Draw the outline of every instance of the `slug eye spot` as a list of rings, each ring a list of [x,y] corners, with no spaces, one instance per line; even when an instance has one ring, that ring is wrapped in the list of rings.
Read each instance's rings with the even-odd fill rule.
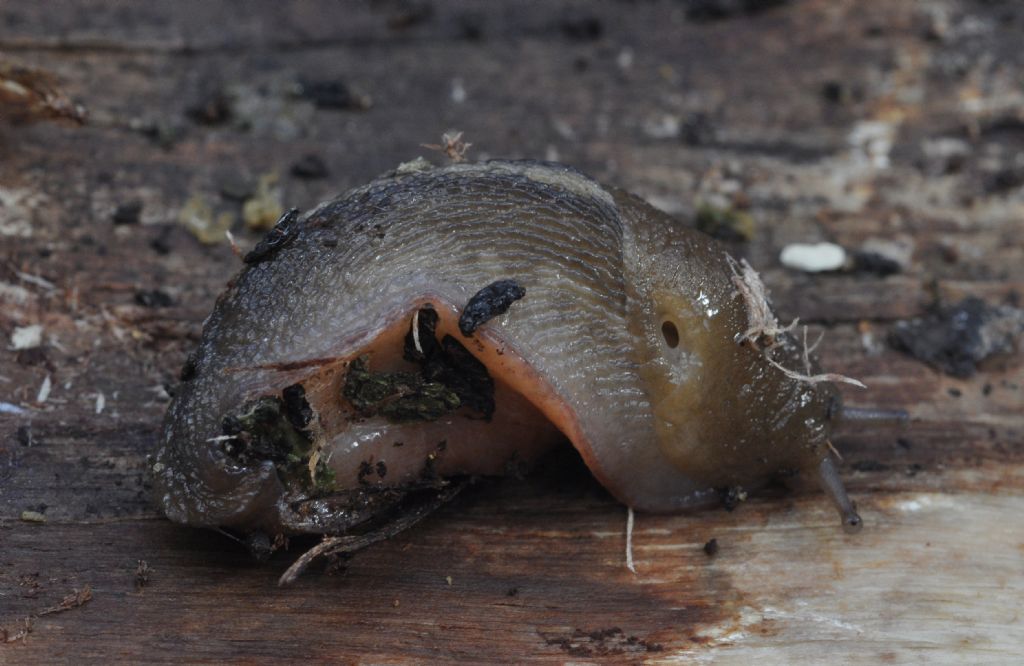
[[[680,339],[678,328],[674,322],[670,321],[666,321],[662,323],[661,330],[665,343],[668,347],[674,349],[678,346]]]

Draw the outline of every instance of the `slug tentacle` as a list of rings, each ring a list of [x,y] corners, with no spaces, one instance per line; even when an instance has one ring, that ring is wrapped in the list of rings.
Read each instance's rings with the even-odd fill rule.
[[[857,533],[863,526],[862,520],[857,512],[855,505],[848,495],[831,458],[826,456],[821,461],[818,468],[818,477],[824,491],[840,514],[844,530],[848,533]]]
[[[848,424],[861,425],[902,426],[909,422],[909,414],[904,410],[892,410],[876,408],[860,408],[843,405],[837,414],[838,426],[842,427]]]

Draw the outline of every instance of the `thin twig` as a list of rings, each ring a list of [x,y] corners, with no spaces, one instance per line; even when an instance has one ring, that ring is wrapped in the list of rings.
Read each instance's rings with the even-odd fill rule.
[[[414,508],[378,529],[359,535],[327,536],[318,544],[299,557],[286,571],[279,580],[279,587],[293,583],[308,567],[311,563],[322,556],[326,556],[352,553],[389,538],[413,526],[455,497],[470,482],[466,481],[443,489],[429,502]]]
[[[412,320],[412,331],[414,346],[417,352],[422,355],[424,354],[420,341],[418,326],[419,310],[417,307]]]
[[[632,540],[634,525],[634,511],[632,507],[627,507],[626,543],[626,566],[633,574],[637,574],[633,557]]]
[[[814,384],[827,381],[845,383],[866,389],[868,386],[856,379],[835,373],[826,373],[815,375],[807,375],[798,373],[783,366],[769,357],[765,353],[765,359],[773,366],[781,371],[787,376],[793,379],[810,384]]]

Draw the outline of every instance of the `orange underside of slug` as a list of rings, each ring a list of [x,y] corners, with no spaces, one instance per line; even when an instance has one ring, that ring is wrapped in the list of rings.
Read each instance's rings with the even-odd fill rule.
[[[419,464],[425,450],[446,439],[445,462],[438,468],[441,473],[497,473],[511,456],[527,463],[564,436],[570,440],[599,481],[604,482],[595,466],[590,443],[574,410],[499,331],[484,324],[468,338],[457,329],[460,308],[433,294],[411,302],[405,309],[393,312],[369,335],[340,349],[338,355],[329,358],[289,361],[268,366],[289,374],[301,369],[307,398],[319,418],[319,426],[327,441],[322,454],[337,474],[340,487],[349,485],[359,465],[386,459],[389,470],[386,486],[403,482],[402,470],[406,470],[405,481],[412,477],[412,468]],[[365,421],[354,418],[341,394],[350,361],[366,355],[373,372],[391,372],[411,367],[402,358],[403,345],[417,311],[431,306],[439,316],[435,332],[439,340],[450,334],[485,366],[495,383],[496,410],[490,422],[459,415],[434,421],[392,424],[377,416]],[[362,449],[350,443],[359,438],[366,440]],[[402,442],[402,449],[392,449],[392,442]],[[385,434],[387,442],[373,443]],[[384,481],[371,474],[370,482]]]

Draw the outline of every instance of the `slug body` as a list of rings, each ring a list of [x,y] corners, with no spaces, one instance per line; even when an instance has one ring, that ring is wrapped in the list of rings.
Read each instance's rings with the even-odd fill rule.
[[[384,512],[409,494],[466,475],[494,475],[536,458],[568,437],[597,479],[618,499],[636,510],[675,511],[716,502],[724,488],[754,487],[783,470],[806,470],[818,474],[852,526],[856,517],[828,457],[828,437],[840,405],[832,383],[796,380],[779,367],[804,369],[804,350],[787,334],[772,342],[774,366],[758,346],[744,343],[752,306],[737,287],[736,266],[715,241],[672,220],[632,195],[606,187],[565,166],[532,162],[490,162],[391,174],[298,217],[290,213],[246,261],[250,263],[218,300],[167,414],[153,469],[158,502],[170,519],[190,524],[278,534],[343,532]],[[488,320],[487,301],[499,304]]]

